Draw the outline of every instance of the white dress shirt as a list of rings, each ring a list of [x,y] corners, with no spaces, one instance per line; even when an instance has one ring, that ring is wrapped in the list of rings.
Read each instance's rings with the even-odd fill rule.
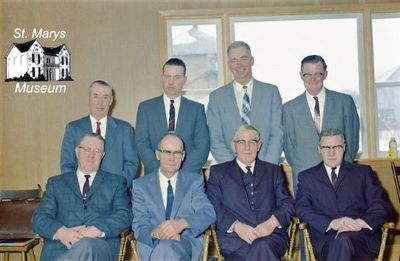
[[[323,119],[324,111],[324,106],[325,102],[326,92],[324,87],[323,86],[320,92],[316,97],[318,97],[319,106],[320,114],[320,131],[322,128]],[[315,101],[314,96],[313,96],[306,91],[306,96],[308,105],[313,119],[314,119],[315,115],[314,116]]]
[[[172,181],[171,182],[171,185],[173,189],[173,193],[175,196],[176,183],[178,175],[178,172],[176,173],[170,178],[165,177],[160,171],[158,172],[159,178],[160,186],[164,208],[166,208],[167,200],[167,196],[168,180]]]
[[[103,138],[104,140],[106,136],[107,116],[99,120],[100,123],[101,135]],[[95,124],[99,121],[97,120],[91,115],[90,116],[91,124],[92,128],[92,132],[95,133],[96,133],[97,124]]]
[[[175,126],[174,130],[176,130],[177,123],[178,121],[179,110],[181,101],[181,95],[174,99],[170,99],[165,93],[163,95],[164,105],[166,116],[167,122],[167,127],[169,126],[169,122],[170,106],[171,100],[174,100],[175,116]]]

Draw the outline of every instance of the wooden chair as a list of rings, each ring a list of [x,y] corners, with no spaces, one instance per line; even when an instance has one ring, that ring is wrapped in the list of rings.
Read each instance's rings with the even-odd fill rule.
[[[308,224],[303,222],[299,225],[300,230],[303,230],[303,234],[305,245],[306,260],[309,261],[315,261],[316,259],[314,253],[310,235],[308,229]],[[384,253],[386,246],[386,242],[388,235],[390,229],[394,229],[396,225],[392,222],[387,222],[382,225],[382,234],[380,247],[378,256],[375,261],[383,261]]]
[[[287,230],[287,232],[289,236],[290,241],[289,242],[289,246],[283,257],[282,256],[282,261],[290,261],[295,260],[294,257],[294,251],[297,233],[298,227],[300,223],[300,220],[296,217],[292,217],[291,221]],[[212,225],[206,232],[205,236],[205,240],[203,257],[203,261],[209,260],[208,259],[208,257],[216,257],[214,256],[209,255],[209,240],[206,240],[206,239],[208,235],[208,239],[210,238],[210,234],[212,235],[214,242],[213,242],[217,260],[219,261],[223,260],[223,259],[218,242],[217,235],[216,237],[215,225]]]
[[[134,234],[131,228],[127,228],[120,233],[121,240],[120,245],[118,261],[127,261],[125,260],[139,261],[139,257],[137,251],[135,238],[134,240]]]
[[[203,261],[207,261],[209,257],[213,257],[217,259],[218,261],[222,261],[223,258],[220,249],[219,245],[215,228],[215,224],[213,224],[205,231],[204,236],[204,242]]]
[[[8,261],[10,253],[15,253],[19,252],[22,256],[21,260],[27,260],[28,255],[31,260],[36,260],[33,249],[40,241],[39,237],[32,231],[31,220],[32,214],[39,204],[42,196],[42,191],[40,185],[38,185],[38,189],[26,190],[4,190],[0,191],[0,253],[3,253],[3,260]]]
[[[393,160],[391,163],[392,172],[395,184],[398,197],[399,201],[400,201],[400,184],[399,180],[400,174],[400,166],[396,166]]]

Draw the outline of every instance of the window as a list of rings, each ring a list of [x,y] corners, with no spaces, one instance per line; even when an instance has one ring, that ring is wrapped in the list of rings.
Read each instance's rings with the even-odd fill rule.
[[[168,57],[176,57],[182,59],[185,63],[187,67],[187,82],[184,88],[184,92],[185,96],[191,99],[196,100],[204,104],[208,104],[208,94],[223,83],[223,75],[221,70],[222,66],[222,56],[220,52],[221,48],[221,22],[217,19],[205,19],[203,20],[190,20],[178,21],[172,20],[167,22],[168,38]]]
[[[373,32],[374,73],[374,77],[376,96],[376,107],[377,111],[376,115],[377,133],[377,150],[378,156],[387,157],[388,153],[388,143],[391,137],[396,137],[397,140],[400,140],[400,101],[399,103],[400,94],[400,13],[395,14],[384,14],[374,15],[372,20]]]

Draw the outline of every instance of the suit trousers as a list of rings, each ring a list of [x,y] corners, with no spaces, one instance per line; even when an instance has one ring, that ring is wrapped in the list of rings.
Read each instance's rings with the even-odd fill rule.
[[[72,261],[70,260],[79,261],[96,261],[100,260],[105,261],[111,261],[116,260],[117,256],[113,257],[112,256],[111,250],[108,243],[104,240],[96,238],[92,238],[84,237],[77,242],[66,252],[57,258],[57,261]]]
[[[225,261],[259,261],[257,260],[279,261],[284,254],[286,250],[287,246],[287,241],[279,234],[274,233],[268,236],[256,239],[251,245],[246,243],[241,247],[237,250],[229,254],[224,254]]]

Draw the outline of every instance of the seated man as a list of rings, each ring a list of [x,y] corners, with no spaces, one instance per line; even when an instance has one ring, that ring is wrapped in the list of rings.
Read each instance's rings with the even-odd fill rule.
[[[215,221],[215,212],[204,192],[203,176],[193,173],[179,170],[185,155],[182,140],[174,134],[167,134],[160,141],[156,154],[160,166],[158,170],[134,181],[132,188],[132,205],[134,216],[132,225],[137,241],[138,254],[141,260],[200,260],[203,249],[203,231]]]
[[[314,247],[314,253],[318,258],[329,261],[372,260],[376,257],[379,250],[381,235],[381,225],[390,218],[392,211],[390,203],[385,199],[383,190],[369,166],[350,163],[342,160],[345,150],[345,141],[342,132],[337,129],[328,129],[321,132],[319,142],[319,151],[322,157],[323,161],[317,165],[300,173],[295,205],[297,214],[301,220],[307,222],[310,227],[311,240]]]
[[[212,166],[210,172],[207,194],[216,211],[217,217],[217,233],[222,253],[226,260],[266,260],[271,261],[280,260],[288,246],[288,237],[286,230],[294,211],[293,202],[288,192],[280,166],[257,159],[257,155],[261,145],[259,133],[257,129],[250,125],[243,125],[236,132],[231,145],[236,154],[236,158],[231,161]]]
[[[99,166],[104,154],[104,141],[102,137],[94,132],[83,136],[75,150],[79,168],[75,171],[52,177],[48,180],[45,194],[39,206],[34,213],[32,219],[33,231],[46,239],[41,255],[41,261],[66,260],[85,260],[117,260],[119,244],[119,233],[130,225],[132,218],[126,181],[124,177],[99,170]]]

